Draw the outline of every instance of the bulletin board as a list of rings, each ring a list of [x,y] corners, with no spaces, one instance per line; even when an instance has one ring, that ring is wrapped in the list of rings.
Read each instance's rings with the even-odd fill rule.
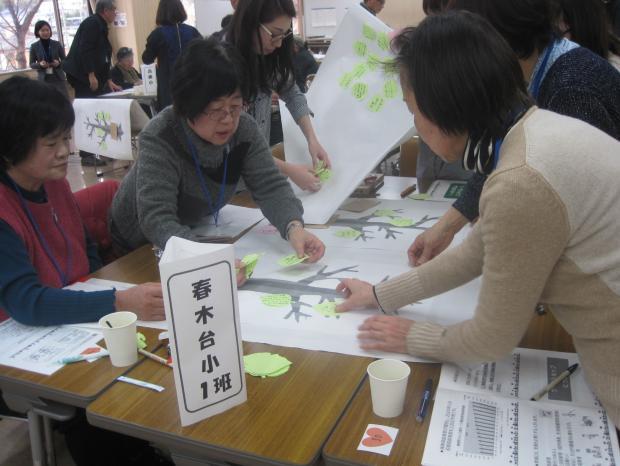
[[[361,0],[303,0],[304,33],[306,38],[315,37],[325,37],[329,38],[333,37],[340,23],[350,7],[359,4]]]

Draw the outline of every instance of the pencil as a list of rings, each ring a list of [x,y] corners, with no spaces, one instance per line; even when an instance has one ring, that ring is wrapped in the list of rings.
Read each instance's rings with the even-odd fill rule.
[[[553,380],[541,390],[531,397],[530,401],[538,401],[546,394],[565,379],[571,375],[577,368],[579,364],[573,364],[560,374]]]
[[[138,352],[146,357],[169,367],[170,367],[170,364],[168,364],[167,360],[157,355],[147,351],[143,349],[138,349]]]
[[[416,184],[413,184],[405,189],[400,193],[400,197],[403,198],[404,198],[415,191],[416,187]]]

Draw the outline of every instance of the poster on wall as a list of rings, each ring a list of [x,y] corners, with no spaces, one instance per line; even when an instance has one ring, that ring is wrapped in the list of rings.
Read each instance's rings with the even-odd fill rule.
[[[307,223],[325,224],[334,212],[362,180],[380,162],[387,152],[399,143],[413,129],[413,118],[403,101],[398,76],[385,70],[382,64],[393,58],[390,48],[390,28],[357,4],[348,10],[332,42],[307,95],[308,104],[314,115],[313,124],[319,140],[330,156],[332,164],[331,177],[323,182],[322,189],[316,193],[308,193],[297,189],[296,193],[304,205],[304,218]],[[306,140],[285,106],[281,105],[281,110],[286,160],[295,163],[311,164]]]

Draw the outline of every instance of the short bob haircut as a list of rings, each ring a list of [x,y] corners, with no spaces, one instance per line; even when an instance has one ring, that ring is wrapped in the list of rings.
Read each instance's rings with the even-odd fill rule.
[[[466,10],[480,15],[489,21],[492,25],[504,38],[520,59],[525,59],[529,57],[536,51],[540,53],[555,37],[553,26],[553,8],[549,0],[450,0],[447,6],[448,10]]]
[[[505,123],[511,113],[518,108],[527,108],[531,105],[517,58],[504,39],[480,16],[467,12],[449,12],[429,16],[420,23],[418,27],[405,29],[393,40],[392,47],[396,54],[395,65],[400,73],[402,84],[413,91],[419,110],[446,134],[468,134],[479,135],[485,132],[492,138],[500,137],[505,130]]]
[[[156,24],[160,26],[173,25],[179,24],[185,22],[187,19],[187,14],[181,0],[160,0],[156,15]]]
[[[238,51],[230,44],[211,39],[193,39],[182,52],[175,65],[174,75],[171,83],[173,107],[177,115],[192,120],[202,113],[211,102],[219,98],[228,96],[239,90],[245,103],[248,95],[247,82],[243,62]]]
[[[273,89],[278,92],[295,82],[291,78],[293,74],[292,58],[293,54],[293,34],[283,40],[281,46],[272,53],[265,56],[256,53],[254,49],[254,42],[261,44],[261,29],[260,24],[268,23],[281,16],[296,17],[296,11],[292,0],[240,0],[231,21],[227,38],[240,52],[246,64],[250,89],[250,100],[254,100],[260,91],[268,93]]]
[[[98,13],[103,13],[104,10],[112,10],[116,8],[116,2],[113,0],[97,0],[95,7],[95,13],[100,14]]]
[[[12,166],[18,165],[25,160],[36,146],[37,140],[43,137],[59,135],[69,130],[73,127],[75,117],[72,105],[66,97],[54,87],[44,82],[30,79],[21,76],[17,76],[0,83],[0,132],[2,136],[0,140],[0,171],[4,172]]]
[[[50,30],[51,33],[52,31],[51,25],[46,21],[44,20],[40,20],[35,23],[34,32],[34,34],[36,38],[40,38],[39,33],[40,30],[45,26],[47,26]]]

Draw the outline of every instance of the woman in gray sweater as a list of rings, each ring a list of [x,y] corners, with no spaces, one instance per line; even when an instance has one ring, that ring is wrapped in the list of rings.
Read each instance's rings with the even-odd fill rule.
[[[324,244],[304,228],[302,219],[303,209],[286,179],[278,170],[255,121],[242,111],[247,94],[247,87],[241,59],[234,47],[212,40],[196,39],[183,51],[177,63],[172,84],[172,104],[154,117],[140,134],[138,159],[123,181],[112,204],[110,223],[111,236],[120,252],[126,252],[150,242],[162,249],[171,236],[196,239],[189,226],[211,214],[217,223],[219,212],[232,197],[241,178],[266,217],[290,243],[300,258],[307,253],[310,263],[319,260],[324,252]]]

